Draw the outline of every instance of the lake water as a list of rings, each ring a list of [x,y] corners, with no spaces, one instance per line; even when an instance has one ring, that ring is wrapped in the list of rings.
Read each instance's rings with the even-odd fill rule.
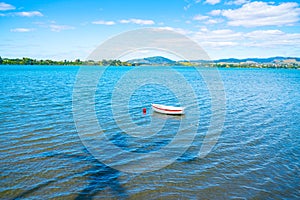
[[[190,118],[189,107],[185,116],[166,116],[151,112],[151,102],[179,105],[184,104],[171,89],[160,84],[143,84],[131,93],[126,102],[119,96],[132,90],[130,83],[140,82],[155,72],[164,81],[173,76],[163,67],[146,67],[139,71],[135,77],[118,85],[123,77],[132,71],[132,67],[110,67],[104,71],[98,83],[92,82],[100,67],[84,67],[83,88],[95,88],[93,112],[102,129],[101,133],[92,131],[88,121],[86,127],[78,125],[74,117],[77,110],[74,101],[83,102],[88,96],[83,92],[79,99],[74,98],[74,92],[78,84],[79,67],[53,66],[0,66],[0,170],[0,199],[7,199],[174,199],[300,199],[300,193],[300,122],[300,70],[268,69],[219,69],[224,88],[226,105],[224,126],[216,144],[205,157],[197,156],[211,124],[211,94],[206,84],[194,68],[175,67],[171,69],[182,75],[194,90],[200,114],[199,119],[194,116]],[[106,164],[118,157],[99,141],[99,149],[105,149],[104,155],[95,155],[94,151],[82,141],[91,138],[93,145],[98,145],[98,137],[102,134],[115,146],[126,152],[130,152],[134,155],[149,155],[153,152],[158,152],[170,144],[180,129],[180,124],[186,121],[191,122],[190,126],[183,131],[186,137],[193,137],[189,147],[174,159],[173,154],[167,154],[172,162],[158,169],[139,173],[129,173],[115,165]],[[119,161],[120,166],[126,165],[135,159],[128,155],[128,160],[123,156]],[[134,126],[143,128],[138,134],[151,134],[147,136],[131,136],[135,131]],[[179,88],[184,84],[178,79],[171,79],[171,83]],[[160,124],[165,122],[161,129],[155,132],[155,123]],[[128,112],[118,111],[118,107],[128,107]],[[76,120],[86,119],[82,112]],[[174,144],[173,148],[180,148],[181,142]],[[131,122],[122,120],[128,115]],[[146,114],[142,114],[142,108],[148,109]],[[122,112],[121,116],[115,116],[114,112]],[[90,114],[90,110],[86,108],[83,113]],[[82,135],[82,129],[91,134]],[[197,130],[194,135],[189,135],[193,130]],[[183,92],[179,95],[190,96]],[[129,131],[122,131],[125,126]],[[159,162],[153,158],[153,163]],[[198,120],[195,125],[194,119]]]

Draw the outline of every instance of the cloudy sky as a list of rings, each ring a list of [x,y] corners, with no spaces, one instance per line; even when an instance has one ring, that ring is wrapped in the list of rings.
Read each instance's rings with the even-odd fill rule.
[[[295,56],[300,57],[300,5],[298,0],[282,0],[262,1],[240,0],[109,0],[45,0],[41,1],[33,0],[0,0],[0,56],[4,58],[28,57],[40,59],[69,60],[80,59],[85,60],[96,47],[107,39],[126,31],[147,27],[160,27],[179,32],[199,43],[212,59],[227,58],[238,58],[284,56]]]

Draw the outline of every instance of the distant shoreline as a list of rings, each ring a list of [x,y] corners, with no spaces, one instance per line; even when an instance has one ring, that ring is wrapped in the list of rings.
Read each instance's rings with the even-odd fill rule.
[[[163,57],[158,56],[156,57],[152,57],[140,59],[130,60],[125,62],[118,60],[106,60],[96,61],[90,60],[86,61],[82,61],[79,59],[72,61],[65,60],[63,61],[55,61],[47,59],[45,60],[40,60],[28,58],[16,58],[12,59],[6,58],[0,58],[0,66],[11,65],[24,65],[47,66],[121,66],[119,67],[126,66],[171,66],[194,67],[222,68],[252,68],[291,69],[300,69],[300,63],[298,58],[282,57],[278,57],[265,59],[240,59],[242,60],[234,59],[225,59],[214,61],[205,61],[201,60],[195,61],[173,61]],[[256,60],[261,62],[255,62],[251,60]],[[279,58],[281,59],[275,59]]]
[[[103,66],[105,65],[31,65],[13,64],[7,64],[3,65],[4,64],[0,65],[0,69],[5,66],[21,66],[19,67],[25,66],[29,67],[30,66],[43,67],[47,67],[51,66],[56,67],[146,67],[144,68],[151,67],[183,67],[187,68],[192,67],[207,69],[285,69],[289,70],[293,69],[300,70],[300,67],[256,67],[252,66],[238,67],[224,67],[210,66],[204,65],[200,66],[196,66],[190,65],[192,66],[176,65],[146,65],[132,66],[118,65],[120,66],[109,65]]]

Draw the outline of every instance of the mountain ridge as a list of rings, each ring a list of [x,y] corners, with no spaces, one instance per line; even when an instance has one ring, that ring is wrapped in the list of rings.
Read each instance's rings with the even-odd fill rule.
[[[174,64],[177,62],[170,59],[166,58],[162,56],[154,56],[152,57],[148,57],[144,58],[132,59],[125,62],[127,62],[133,64],[170,64],[174,63]]]
[[[186,61],[182,60],[178,61],[174,61],[170,59],[160,56],[152,56],[154,57],[150,57],[135,59],[133,59],[126,61],[132,64],[173,64],[183,62],[189,62],[196,63],[194,62],[201,63],[243,63],[247,62],[262,63],[270,63],[281,62],[287,60],[295,60],[296,62],[300,62],[300,58],[298,57],[287,57],[279,56],[264,58],[244,58],[240,59],[236,58],[229,58],[213,60],[196,60]]]

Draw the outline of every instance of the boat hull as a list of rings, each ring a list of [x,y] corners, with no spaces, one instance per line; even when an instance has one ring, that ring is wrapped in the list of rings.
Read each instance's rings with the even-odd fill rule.
[[[152,104],[152,109],[156,112],[164,114],[175,115],[180,115],[184,114],[184,108],[182,107],[167,106],[158,104]]]

